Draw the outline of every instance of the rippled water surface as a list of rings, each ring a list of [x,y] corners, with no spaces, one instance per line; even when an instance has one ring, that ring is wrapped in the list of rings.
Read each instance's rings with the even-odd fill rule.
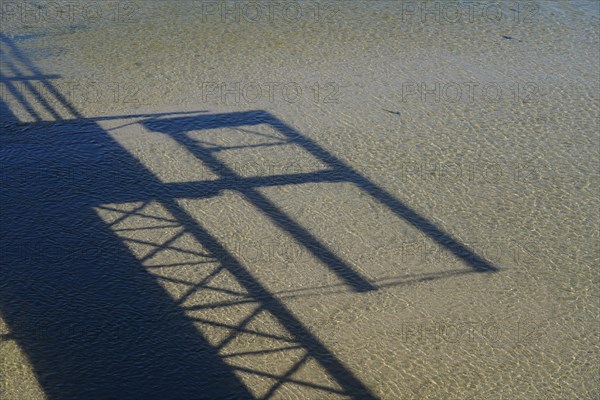
[[[180,1],[3,3],[0,70],[2,81],[0,152],[1,174],[0,399],[220,399],[597,399],[600,395],[598,363],[599,155],[599,11],[597,1],[538,1],[431,2],[424,11],[420,2],[370,1],[268,3]]]

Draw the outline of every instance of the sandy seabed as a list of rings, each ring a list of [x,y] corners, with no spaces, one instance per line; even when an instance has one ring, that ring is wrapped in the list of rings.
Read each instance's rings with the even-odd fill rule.
[[[600,394],[598,359],[599,160],[599,10],[596,2],[496,2],[477,7],[470,2],[432,3],[433,14],[423,14],[418,2],[294,2],[271,8],[262,3],[189,1],[104,3],[77,3],[63,19],[4,12],[2,31],[2,133],[0,137],[2,264],[0,287],[0,399],[134,398],[429,399],[596,399]],[[31,2],[33,9],[43,10],[47,3]]]

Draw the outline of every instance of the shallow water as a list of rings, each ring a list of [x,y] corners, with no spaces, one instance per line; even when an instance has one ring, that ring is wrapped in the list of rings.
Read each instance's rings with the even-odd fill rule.
[[[598,3],[591,1],[482,2],[432,3],[441,13],[420,15],[417,2],[298,2],[252,14],[255,3],[239,2],[223,22],[219,2],[152,2],[78,3],[60,20],[28,14],[2,14],[2,178],[2,278],[0,286],[0,398],[12,399],[64,398],[499,399],[593,399],[599,396],[597,266],[599,256]]]

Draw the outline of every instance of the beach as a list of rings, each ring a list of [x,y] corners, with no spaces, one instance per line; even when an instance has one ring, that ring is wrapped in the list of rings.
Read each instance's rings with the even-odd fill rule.
[[[2,264],[0,287],[0,399],[124,398],[433,399],[593,399],[599,397],[598,356],[599,165],[599,10],[596,1],[535,1],[450,2],[352,1],[274,3],[194,1],[27,3],[30,11],[2,2],[2,133],[0,137]]]

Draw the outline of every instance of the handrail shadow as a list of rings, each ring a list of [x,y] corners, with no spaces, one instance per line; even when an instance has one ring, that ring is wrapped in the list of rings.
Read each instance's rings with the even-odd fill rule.
[[[228,398],[269,399],[289,385],[322,394],[334,394],[353,399],[376,399],[376,395],[312,332],[237,258],[176,200],[183,198],[202,199],[218,196],[225,190],[235,190],[340,278],[345,286],[360,293],[394,284],[389,282],[379,285],[361,274],[257,189],[262,187],[305,183],[346,182],[354,184],[457,256],[475,272],[493,272],[498,269],[348,165],[271,114],[262,110],[238,113],[189,115],[170,113],[88,118],[79,113],[49,81],[57,76],[42,74],[6,35],[0,34],[0,53],[11,64],[0,72],[0,81],[33,122],[24,124],[3,99],[0,104],[3,131],[0,135],[1,188],[0,193],[1,252],[0,313],[12,331],[7,337],[16,341],[28,357],[48,399],[71,398],[217,399]],[[214,155],[222,148],[203,146],[188,135],[192,131],[266,123],[328,166],[323,171],[262,177],[242,177]],[[138,118],[145,129],[169,135],[219,176],[219,180],[165,184],[110,136],[100,121]],[[233,361],[232,357],[292,351],[299,352],[283,373],[273,373]],[[225,354],[233,342],[244,335],[253,335],[285,346]],[[296,373],[311,363],[324,372],[323,382],[297,378]],[[30,84],[25,86],[38,100],[37,104],[21,93],[13,81],[39,81],[47,91],[43,93]],[[278,334],[258,330],[252,325],[268,316],[282,333]],[[271,381],[259,394],[243,375],[251,374]],[[150,269],[174,266],[192,275],[159,275]],[[189,258],[180,263],[148,264],[159,253],[172,261],[184,253]],[[236,297],[217,304],[204,294],[207,290]],[[233,310],[241,320],[235,324],[218,317],[224,308]],[[191,250],[174,245],[186,234],[197,245]],[[141,217],[149,222],[127,230],[119,224]],[[158,230],[162,239],[154,243],[137,234]],[[211,284],[224,275],[230,276],[231,288],[216,287]],[[149,246],[153,249],[141,258],[132,249],[132,244]],[[184,287],[178,298],[165,289],[165,282]],[[217,339],[207,327],[224,329],[226,333]],[[236,312],[239,302],[251,303],[252,308]],[[52,124],[44,120],[39,107],[53,118]],[[215,310],[209,319],[200,312],[207,309]],[[415,281],[431,277],[413,277]]]

